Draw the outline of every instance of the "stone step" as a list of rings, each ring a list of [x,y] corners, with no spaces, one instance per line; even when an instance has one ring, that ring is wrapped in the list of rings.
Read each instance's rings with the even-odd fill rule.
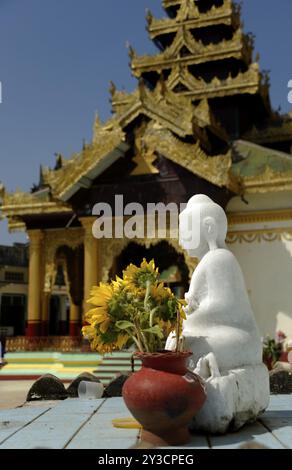
[[[131,360],[132,352],[122,351],[124,352],[117,352],[103,356],[95,353],[77,353],[31,352],[9,353],[5,356],[8,363],[0,372],[0,380],[19,378],[37,378],[47,373],[50,373],[67,382],[72,380],[81,373],[86,371],[94,374],[106,385],[116,376],[120,373],[128,373],[131,369]],[[139,361],[135,361],[135,370],[139,369]]]

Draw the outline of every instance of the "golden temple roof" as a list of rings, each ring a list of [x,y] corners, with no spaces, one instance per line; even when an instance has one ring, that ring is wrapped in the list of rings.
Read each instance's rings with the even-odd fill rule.
[[[151,39],[154,39],[158,36],[177,32],[178,28],[183,24],[187,30],[193,30],[199,28],[204,28],[215,25],[228,25],[236,29],[240,26],[240,8],[233,4],[232,0],[224,0],[223,4],[218,7],[214,6],[208,11],[204,13],[199,12],[198,8],[192,0],[183,0],[180,2],[174,2],[181,5],[175,18],[155,19],[149,11],[146,18],[148,23],[148,31]],[[164,2],[164,7],[167,8],[166,2]]]
[[[176,65],[173,69],[166,82],[168,89],[173,90],[180,86],[184,86],[180,92],[183,96],[187,96],[195,100],[200,99],[229,96],[236,94],[257,94],[261,89],[262,95],[268,94],[269,89],[262,76],[257,63],[251,64],[246,72],[240,72],[236,77],[232,77],[230,72],[226,79],[213,78],[210,82],[207,82],[201,78],[197,79],[189,72],[187,67],[179,65]]]
[[[241,182],[243,193],[259,193],[288,190],[292,190],[292,155],[272,149],[258,145],[254,143],[241,140],[233,142],[233,152],[239,156],[239,161],[235,161],[232,166],[232,174],[237,180]]]
[[[166,48],[164,52],[154,55],[137,56],[134,50],[130,48],[131,66],[133,74],[138,78],[144,73],[154,71],[160,74],[164,69],[170,69],[174,66],[179,64],[189,66],[211,61],[215,61],[233,58],[238,59],[242,59],[247,65],[251,63],[253,47],[249,36],[243,33],[241,29],[238,29],[230,40],[226,39],[217,44],[211,43],[206,45],[201,41],[196,41],[190,31],[183,25],[179,29],[174,40],[170,46]],[[182,51],[185,48],[189,53],[184,55]]]
[[[277,114],[270,119],[265,125],[260,128],[255,126],[242,137],[246,140],[250,140],[258,144],[269,144],[275,142],[275,141],[280,142],[291,141],[292,133],[292,113],[288,113],[287,115],[282,115]]]

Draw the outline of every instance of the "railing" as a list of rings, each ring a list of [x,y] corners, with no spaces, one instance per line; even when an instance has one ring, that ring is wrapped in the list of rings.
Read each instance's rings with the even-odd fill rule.
[[[83,343],[82,338],[78,337],[73,337],[65,336],[59,337],[51,336],[53,337],[46,336],[48,337],[19,337],[7,338],[6,343],[6,352],[14,352],[37,351],[48,351],[67,352],[79,352],[87,347]]]

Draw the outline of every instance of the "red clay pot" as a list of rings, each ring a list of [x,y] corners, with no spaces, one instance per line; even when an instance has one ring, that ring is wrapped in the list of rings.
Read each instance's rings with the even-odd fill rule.
[[[187,359],[193,354],[189,352],[177,353],[168,351],[160,353],[138,353],[134,355],[142,361],[142,369],[134,374],[125,382],[123,389],[123,397],[126,404],[132,414],[143,427],[141,439],[156,445],[182,445],[187,443],[190,439],[188,427],[193,418],[203,405],[206,399],[205,389],[202,381],[199,376],[187,370]]]

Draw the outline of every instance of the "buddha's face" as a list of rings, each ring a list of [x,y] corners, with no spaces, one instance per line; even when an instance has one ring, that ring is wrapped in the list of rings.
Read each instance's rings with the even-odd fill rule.
[[[179,242],[181,247],[186,250],[189,256],[201,259],[208,251],[208,244],[205,237],[201,219],[200,208],[199,206],[195,206],[190,208],[187,207],[180,215],[179,224]]]

